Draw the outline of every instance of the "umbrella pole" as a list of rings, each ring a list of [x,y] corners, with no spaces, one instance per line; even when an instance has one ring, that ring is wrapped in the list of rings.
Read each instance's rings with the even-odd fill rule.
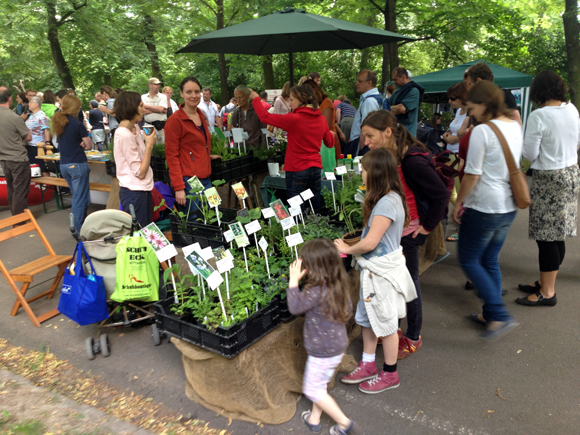
[[[293,49],[292,45],[293,39],[293,35],[288,35],[289,51],[289,60],[290,80],[290,87],[292,88],[294,85],[294,75],[293,54]]]

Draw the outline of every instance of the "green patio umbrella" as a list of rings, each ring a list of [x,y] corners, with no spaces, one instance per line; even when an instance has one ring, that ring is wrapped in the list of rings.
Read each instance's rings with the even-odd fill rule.
[[[290,82],[293,86],[293,53],[315,51],[347,49],[361,49],[377,45],[405,40],[416,40],[414,38],[371,27],[308,13],[302,9],[287,8],[282,11],[277,12],[193,38],[187,46],[181,49],[176,53],[226,53],[260,55],[267,55],[285,53],[289,53]]]

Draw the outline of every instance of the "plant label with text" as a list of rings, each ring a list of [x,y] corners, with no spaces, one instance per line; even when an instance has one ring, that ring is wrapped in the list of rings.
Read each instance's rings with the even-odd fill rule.
[[[257,220],[255,220],[245,225],[245,228],[248,235],[254,234],[255,233],[260,230],[261,230],[261,226],[259,221]]]
[[[199,252],[199,253],[203,259],[207,261],[208,260],[215,257],[211,247],[206,247],[208,248],[202,249]]]
[[[336,177],[334,173],[332,172],[326,172],[325,171],[326,179],[330,181],[336,180]]]
[[[226,230],[223,234],[227,243],[228,243],[234,240],[234,235],[233,231],[229,230],[227,232]]]
[[[268,247],[268,243],[266,239],[262,236],[258,243],[261,249],[265,252],[267,251]]]
[[[287,241],[287,243],[289,247],[293,247],[304,242],[302,235],[299,232],[285,237]]]
[[[291,217],[293,217],[297,216],[301,214],[301,207],[299,206],[293,206],[289,208],[289,210]]]
[[[206,277],[206,281],[211,289],[212,290],[214,290],[220,286],[224,281],[223,277],[221,275],[218,271],[214,271],[207,279]]]
[[[302,197],[304,201],[306,201],[314,197],[314,195],[310,188],[306,190],[300,194]]]
[[[261,210],[262,214],[265,220],[266,219],[271,218],[276,216],[274,210],[270,207],[269,207]]]
[[[304,201],[300,195],[298,195],[288,199],[288,202],[291,207],[293,207],[300,206]]]
[[[346,166],[340,166],[336,167],[336,173],[339,175],[343,175],[347,174],[347,170]]]
[[[296,225],[294,220],[291,216],[287,218],[280,221],[283,230],[287,230],[295,226]]]
[[[225,273],[234,268],[234,265],[233,258],[225,258],[216,262],[216,266],[219,273],[221,274]]]

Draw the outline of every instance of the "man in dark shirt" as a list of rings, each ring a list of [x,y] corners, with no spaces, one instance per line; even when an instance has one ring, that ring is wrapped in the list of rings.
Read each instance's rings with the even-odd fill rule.
[[[103,151],[103,144],[105,140],[105,134],[103,121],[104,119],[104,113],[98,109],[99,103],[95,100],[91,100],[90,103],[91,109],[89,112],[89,123],[91,126],[91,137],[93,145],[95,145],[99,151]]]
[[[248,135],[246,142],[249,150],[252,147],[266,149],[266,141],[261,129],[266,128],[266,125],[261,122],[250,103],[249,97],[250,93],[249,89],[245,85],[241,85],[235,88],[234,95],[238,104],[232,113],[231,118],[231,122],[227,129],[231,131],[232,128],[242,128]]]
[[[471,66],[465,71],[463,79],[467,85],[469,90],[476,82],[483,80],[488,80],[492,82],[494,81],[494,77],[490,67],[486,63],[480,62]],[[505,104],[508,109],[512,109],[513,111],[511,118],[516,121],[522,126],[521,116],[515,99],[510,90],[503,89],[505,100]],[[460,130],[461,131],[464,127],[467,128],[469,121],[466,116],[466,119]]]
[[[12,99],[11,91],[5,87],[0,87],[0,166],[4,172],[7,188],[7,197],[12,215],[16,215],[22,213],[27,206],[31,174],[26,146],[26,143],[32,141],[32,136],[23,119],[15,113],[10,110]]]

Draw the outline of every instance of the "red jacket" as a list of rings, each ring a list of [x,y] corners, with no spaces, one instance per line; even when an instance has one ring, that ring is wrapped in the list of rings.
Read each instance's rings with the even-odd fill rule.
[[[323,168],[320,153],[320,148],[323,141],[327,148],[332,148],[334,144],[334,139],[328,127],[327,120],[318,109],[314,109],[307,107],[298,107],[291,113],[281,115],[268,113],[263,106],[259,98],[255,98],[252,102],[255,111],[262,122],[282,129],[288,132],[288,143],[284,167],[284,171],[297,172],[313,167]]]
[[[209,177],[211,173],[211,139],[204,113],[198,107],[197,111],[202,121],[202,125],[205,131],[205,137],[201,131],[183,110],[184,103],[182,103],[179,110],[169,117],[165,125],[165,142],[166,158],[173,190],[177,191],[186,188],[182,177],[191,177],[195,175],[200,179]]]

